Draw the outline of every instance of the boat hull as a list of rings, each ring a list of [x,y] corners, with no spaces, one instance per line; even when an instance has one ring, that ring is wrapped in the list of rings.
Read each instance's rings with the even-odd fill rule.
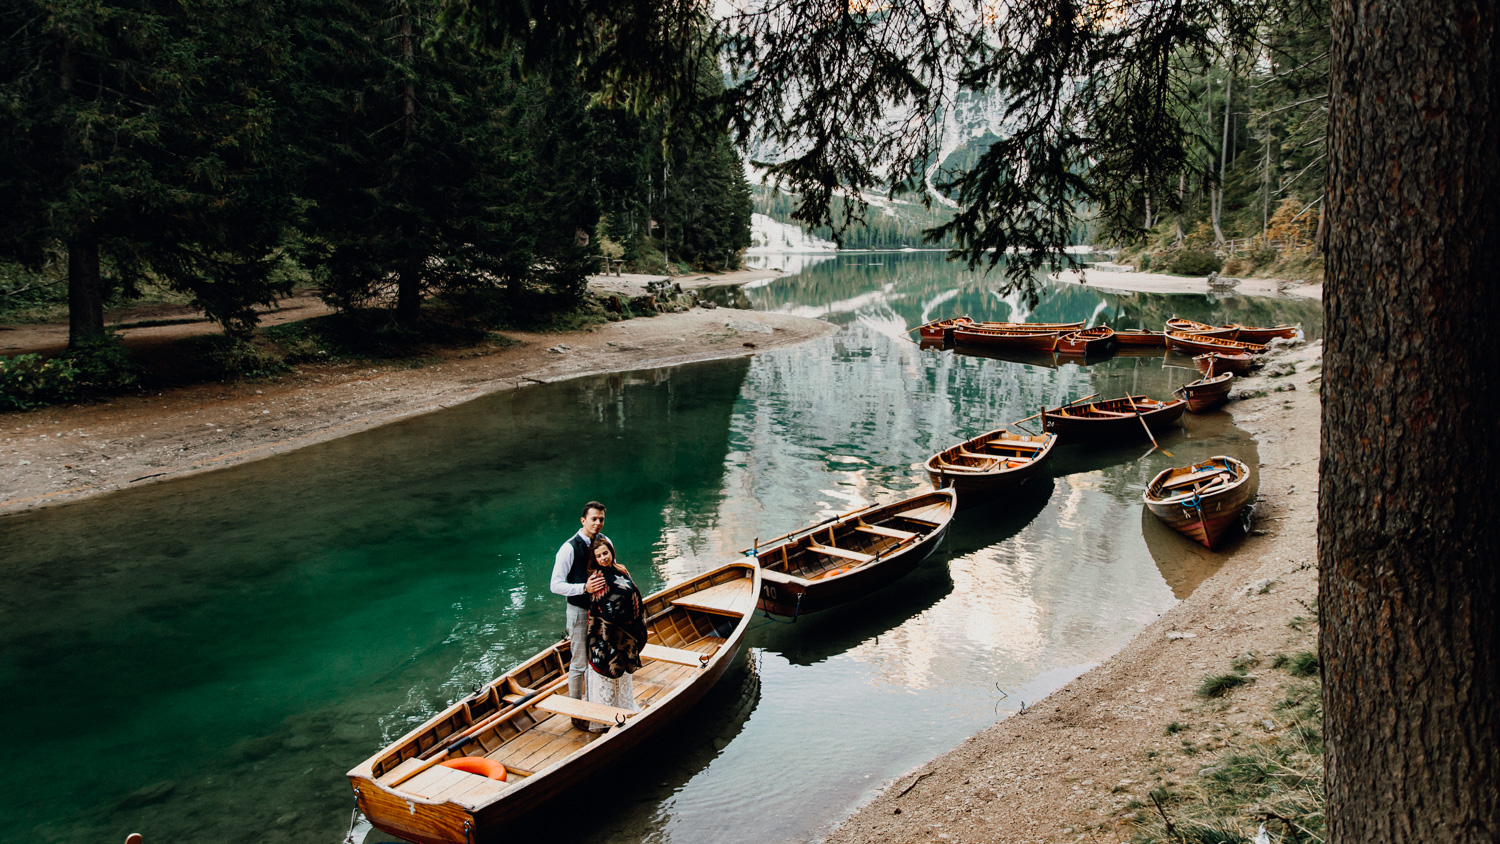
[[[1106,353],[1112,344],[1116,335],[1112,329],[1104,327],[1075,332],[1063,335],[1057,342],[1056,350],[1059,354],[1072,355],[1089,355]]]
[[[930,322],[923,325],[919,328],[919,334],[922,341],[933,343],[940,343],[951,342],[953,331],[956,327],[974,325],[973,320],[965,315],[952,318]]]
[[[1179,332],[1231,340],[1237,339],[1242,327],[1237,325],[1221,326],[1213,326],[1189,320],[1178,318],[1171,318],[1165,324],[1165,333]]]
[[[1061,331],[1018,331],[1006,329],[956,328],[953,332],[953,340],[956,345],[988,348],[1022,350],[1051,351],[1056,347]]]
[[[1121,346],[1142,347],[1149,348],[1166,346],[1165,332],[1137,330],[1116,330],[1115,335],[1115,342]]]
[[[1197,369],[1205,374],[1216,374],[1224,372],[1229,372],[1242,376],[1250,372],[1257,364],[1256,358],[1248,353],[1240,354],[1225,354],[1214,352],[1194,356],[1193,361]]]
[[[894,504],[862,509],[823,524],[804,529],[753,551],[762,563],[763,584],[757,607],[768,613],[793,618],[853,601],[895,582],[909,573],[939,547],[950,525],[959,495],[950,489],[921,494]],[[909,512],[916,508],[902,506],[915,504],[925,507],[923,502],[940,503],[946,514],[932,529],[899,551],[867,564],[854,566],[843,572],[814,578],[771,568],[781,556],[783,550],[813,535],[855,524],[862,520],[876,525],[890,516],[885,511]]]
[[[1247,466],[1234,458],[1217,456],[1202,464],[1165,470],[1151,481],[1143,498],[1149,511],[1170,528],[1211,550],[1220,545],[1223,538],[1237,525],[1241,514],[1250,501],[1250,473]],[[1165,485],[1183,474],[1212,469],[1213,464],[1224,466],[1225,470],[1235,475],[1235,479],[1217,491],[1206,491],[1196,495],[1184,494],[1167,495]]]
[[[1050,459],[1058,438],[1054,436],[1015,435],[1004,428],[971,439],[931,456],[926,464],[929,479],[936,489],[952,489],[958,492],[961,505],[976,503],[1015,488],[1041,473]],[[994,452],[998,448],[1004,451],[1008,444],[1019,450],[1031,451],[1031,455],[1026,462],[1011,466],[1013,462]],[[979,459],[966,456],[962,452],[984,455]],[[1029,446],[1033,444],[1041,446],[1033,451]]]
[[[1235,377],[1233,373],[1227,372],[1218,375],[1204,378],[1186,385],[1178,391],[1187,403],[1187,411],[1193,413],[1201,413],[1212,409],[1226,402]]]
[[[1267,348],[1262,345],[1246,343],[1209,336],[1172,331],[1168,335],[1168,344],[1170,348],[1195,354],[1210,352],[1242,353],[1257,354],[1265,352]]]
[[[629,755],[640,743],[661,732],[700,701],[724,673],[740,649],[753,616],[753,602],[761,587],[760,568],[751,562],[737,562],[655,593],[645,600],[647,615],[675,611],[675,600],[689,600],[701,591],[694,584],[722,577],[716,584],[749,580],[737,618],[723,616],[724,635],[714,651],[697,667],[689,667],[684,681],[645,706],[643,712],[605,733],[579,737],[586,744],[561,760],[502,786],[482,782],[467,796],[431,799],[402,789],[408,783],[388,784],[400,768],[388,767],[398,760],[408,765],[420,753],[452,740],[466,725],[466,719],[482,722],[487,714],[509,717],[503,704],[477,715],[467,715],[470,698],[453,705],[348,773],[361,812],[381,831],[421,844],[493,844],[506,840],[513,824],[611,764]],[[486,686],[499,690],[506,679],[521,676],[565,684],[570,644],[564,639]],[[485,755],[505,753],[510,741],[533,735],[524,729],[511,738],[494,737],[502,743]],[[440,754],[450,759],[473,753],[474,745]],[[548,666],[551,673],[539,674],[536,666]]]
[[[1241,326],[1235,339],[1241,342],[1264,344],[1275,338],[1294,339],[1301,332],[1300,325],[1288,325],[1284,324],[1272,327],[1251,327]]]
[[[1181,417],[1186,408],[1186,401],[1157,402],[1145,396],[1133,396],[1139,415],[1130,406],[1130,402],[1123,398],[1044,410],[1041,414],[1044,432],[1057,434],[1062,442],[1067,443],[1092,440],[1111,440],[1145,436],[1141,420],[1154,432],[1169,426]],[[1109,415],[1096,415],[1094,411],[1103,411]]]

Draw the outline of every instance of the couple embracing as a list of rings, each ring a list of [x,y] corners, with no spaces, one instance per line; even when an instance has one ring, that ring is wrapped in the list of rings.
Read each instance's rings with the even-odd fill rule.
[[[567,598],[567,633],[571,643],[568,696],[636,712],[631,674],[641,666],[641,653],[647,638],[640,592],[623,565],[618,562],[612,542],[602,534],[606,507],[597,501],[589,501],[582,509],[580,530],[561,546],[556,556],[550,583],[551,591]],[[609,726],[576,719],[573,726],[593,732],[603,732]]]

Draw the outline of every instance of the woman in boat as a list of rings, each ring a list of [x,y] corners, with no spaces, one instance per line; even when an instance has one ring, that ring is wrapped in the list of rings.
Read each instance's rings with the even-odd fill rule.
[[[642,666],[641,653],[647,639],[641,595],[625,567],[618,562],[611,541],[601,536],[594,544],[595,563],[592,569],[603,575],[604,589],[592,593],[587,626],[587,641],[590,670],[586,680],[585,701],[636,711],[631,674]],[[608,729],[608,725],[591,724],[589,729],[598,733]]]

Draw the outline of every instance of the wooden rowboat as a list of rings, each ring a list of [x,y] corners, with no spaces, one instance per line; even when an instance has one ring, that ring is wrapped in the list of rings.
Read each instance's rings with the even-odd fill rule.
[[[1231,353],[1209,352],[1193,358],[1194,364],[1200,371],[1207,375],[1223,372],[1230,372],[1243,376],[1261,364],[1255,356],[1248,353]]]
[[[1023,349],[1046,351],[1053,351],[1062,332],[1054,330],[1050,331],[1022,331],[1007,329],[991,329],[971,326],[953,329],[953,339],[955,344],[961,346],[980,346],[994,348]]]
[[[1241,326],[1238,333],[1234,339],[1244,342],[1264,344],[1275,338],[1294,339],[1301,331],[1300,325],[1281,324],[1273,327],[1253,327]]]
[[[1114,331],[1106,326],[1102,326],[1069,333],[1060,336],[1055,350],[1060,354],[1083,355],[1103,353],[1108,350],[1116,335]]]
[[[925,464],[934,487],[957,490],[966,504],[979,497],[1015,488],[1038,474],[1049,459],[1058,438],[1053,435],[1023,435],[1000,429],[971,439],[933,455]]]
[[[1187,411],[1194,413],[1202,413],[1227,401],[1234,376],[1230,371],[1224,373],[1203,378],[1180,387],[1175,393],[1183,398],[1187,403]]]
[[[1203,463],[1163,471],[1150,482],[1144,495],[1144,501],[1149,510],[1168,526],[1212,550],[1220,538],[1234,525],[1250,499],[1249,468],[1241,461],[1225,456],[1216,456]]]
[[[1165,346],[1165,332],[1134,329],[1116,330],[1115,341],[1122,346],[1155,347]]]
[[[974,321],[967,316],[958,316],[951,318],[933,321],[922,325],[919,329],[920,340],[934,342],[951,342],[954,327],[974,325]]]
[[[348,773],[360,810],[379,830],[419,844],[482,844],[507,840],[511,823],[620,757],[686,712],[714,685],[733,659],[749,627],[761,583],[761,569],[751,561],[736,562],[665,589],[644,600],[648,631],[643,667],[632,676],[639,713],[565,697],[571,644],[566,639],[544,650],[390,744]],[[505,765],[505,782],[438,764],[467,757],[481,757]],[[606,733],[595,733],[575,728],[574,719],[612,725]]]
[[[1169,348],[1200,354],[1206,352],[1226,352],[1258,354],[1267,351],[1266,346],[1257,344],[1246,343],[1215,337],[1172,331],[1167,331]]]
[[[1003,322],[977,322],[971,327],[998,330],[1003,330],[1029,332],[1065,332],[1082,329],[1085,321],[1059,323]]]
[[[760,560],[763,582],[758,606],[767,612],[792,617],[829,608],[866,595],[906,575],[937,548],[950,525],[957,502],[957,493],[949,489],[920,494],[891,504],[867,507],[786,535],[747,552]]]
[[[1180,418],[1186,407],[1184,400],[1160,401],[1141,395],[1092,402],[1084,405],[1075,405],[1043,410],[1041,414],[1045,432],[1058,434],[1064,443],[1095,439],[1116,439],[1144,435],[1141,419],[1154,431],[1165,427]]]
[[[1165,333],[1177,332],[1188,333],[1204,336],[1219,337],[1232,340],[1236,339],[1240,329],[1239,325],[1218,326],[1218,327],[1181,318],[1174,317],[1167,320],[1165,326]]]

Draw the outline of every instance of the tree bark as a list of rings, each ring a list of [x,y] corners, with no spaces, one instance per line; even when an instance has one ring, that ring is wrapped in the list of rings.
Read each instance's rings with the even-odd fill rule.
[[[83,341],[104,335],[103,293],[101,281],[99,245],[96,239],[81,235],[69,241],[68,250],[69,348],[75,348]]]
[[[1226,71],[1226,78],[1223,137],[1221,142],[1219,174],[1211,214],[1212,224],[1217,244],[1223,244],[1226,240],[1221,227],[1221,221],[1227,172],[1228,150],[1230,139],[1230,120],[1232,112],[1232,48],[1231,50],[1231,60]]]
[[[1486,353],[1497,336],[1493,315],[1500,311],[1500,285],[1494,258],[1500,247],[1500,134],[1495,113],[1500,82],[1495,50],[1496,5],[1492,2],[1425,3],[1420,0],[1334,0],[1329,146],[1323,424],[1319,516],[1321,652],[1326,723],[1327,807],[1329,844],[1380,842],[1493,842],[1500,838],[1500,678],[1496,655],[1500,593],[1500,512],[1496,445],[1497,369]]]

